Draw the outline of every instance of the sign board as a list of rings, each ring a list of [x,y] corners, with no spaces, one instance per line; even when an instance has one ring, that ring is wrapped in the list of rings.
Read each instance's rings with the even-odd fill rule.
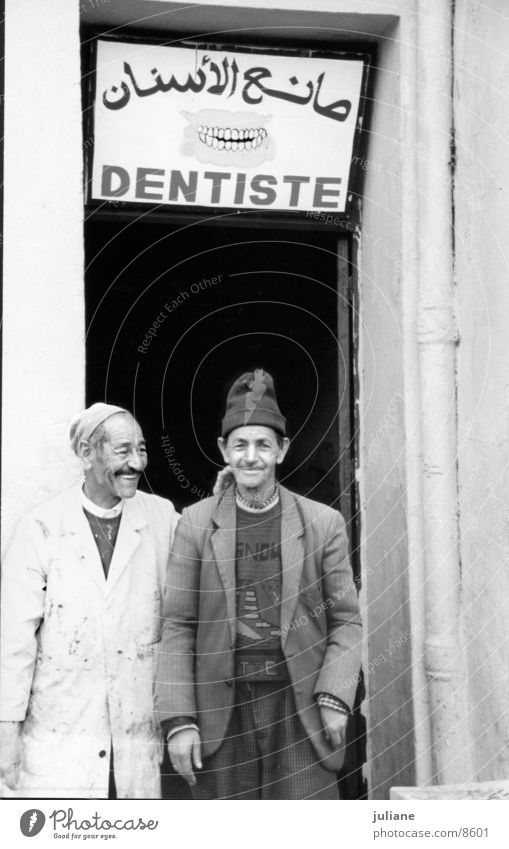
[[[328,58],[192,46],[178,47],[98,39],[95,81],[93,159],[90,196],[92,200],[167,205],[274,210],[345,211],[366,59],[357,53],[351,58]]]

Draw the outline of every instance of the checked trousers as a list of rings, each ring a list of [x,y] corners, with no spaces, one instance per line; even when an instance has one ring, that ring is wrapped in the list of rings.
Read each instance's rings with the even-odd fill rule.
[[[204,760],[203,769],[196,773],[197,783],[191,790],[195,799],[269,799],[274,800],[339,799],[336,776],[321,765],[299,719],[290,683],[286,681],[272,682],[236,682],[236,702],[225,739],[217,752]]]

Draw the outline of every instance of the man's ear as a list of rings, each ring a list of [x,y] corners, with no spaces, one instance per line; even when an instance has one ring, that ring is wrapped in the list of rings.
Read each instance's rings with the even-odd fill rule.
[[[88,441],[82,440],[78,447],[78,455],[82,462],[85,470],[89,470],[92,466],[91,460],[95,449],[93,447]]]
[[[229,464],[229,460],[227,450],[227,440],[221,437],[217,439],[219,449],[222,455],[223,459],[226,464]]]
[[[280,465],[283,461],[289,449],[290,445],[290,439],[284,436],[282,446],[279,450],[276,461]]]

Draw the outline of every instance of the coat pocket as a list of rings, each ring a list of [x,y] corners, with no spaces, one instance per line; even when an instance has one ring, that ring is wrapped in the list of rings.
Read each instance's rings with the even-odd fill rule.
[[[130,629],[133,640],[138,650],[154,651],[154,647],[161,639],[161,627],[162,623],[161,608],[161,595],[159,590],[155,590],[150,596],[139,599],[130,606]]]

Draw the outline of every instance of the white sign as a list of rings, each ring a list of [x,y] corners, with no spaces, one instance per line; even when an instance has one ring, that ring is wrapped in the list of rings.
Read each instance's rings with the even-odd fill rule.
[[[345,210],[364,66],[362,59],[336,59],[140,44],[98,40],[94,116],[93,161],[91,199],[142,203],[272,210]]]

